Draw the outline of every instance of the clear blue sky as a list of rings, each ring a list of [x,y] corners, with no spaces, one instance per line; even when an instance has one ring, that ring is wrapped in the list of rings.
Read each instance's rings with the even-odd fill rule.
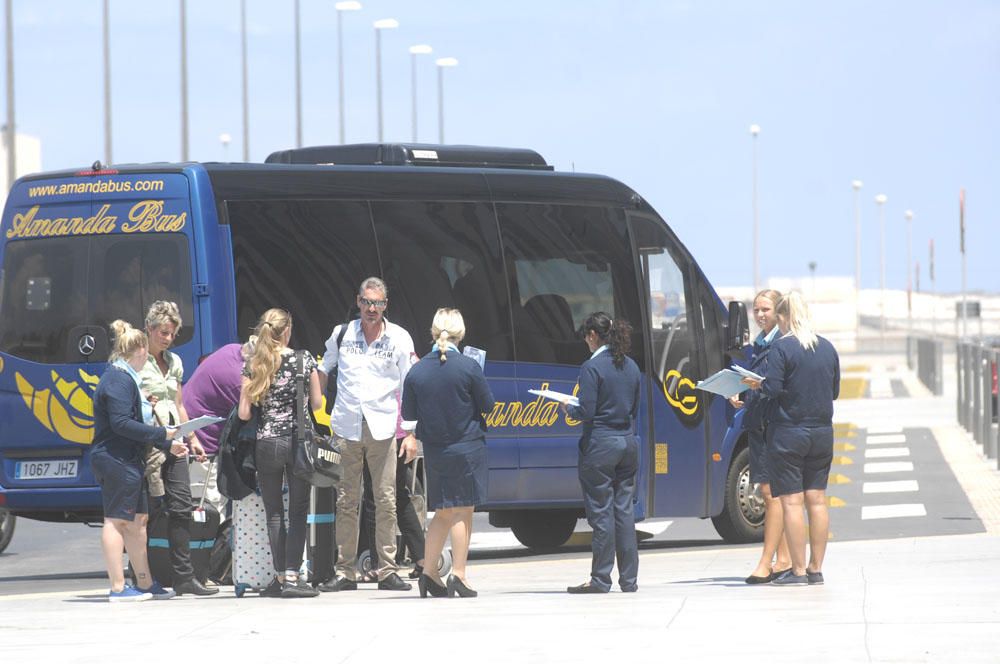
[[[969,288],[1000,292],[1000,3],[992,0],[785,1],[657,0],[507,0],[500,2],[445,0],[362,0],[364,10],[344,15],[348,143],[376,140],[373,20],[394,16],[401,28],[384,33],[382,49],[386,140],[410,141],[410,45],[427,42],[436,51],[419,66],[420,139],[437,141],[436,57],[455,56],[461,65],[444,73],[447,142],[535,148],[560,170],[599,172],[620,179],[646,197],[672,226],[718,286],[751,283],[751,122],[758,125],[762,276],[803,276],[814,259],[818,275],[854,275],[854,230],[851,179],[862,179],[863,287],[878,286],[878,226],[874,195],[886,193],[888,286],[906,287],[904,210],[914,210],[913,244],[926,290],[928,239],[935,238],[938,290],[959,290],[958,193],[965,186]],[[19,131],[41,137],[45,169],[83,166],[104,155],[100,0],[14,0],[16,116]],[[180,158],[178,1],[111,0],[114,161],[175,161]],[[191,158],[199,160],[240,159],[242,150],[238,0],[188,1],[188,42]],[[251,160],[294,145],[293,0],[248,0]],[[325,144],[337,141],[335,0],[301,0],[304,144]],[[226,155],[218,138],[225,131],[234,137]]]

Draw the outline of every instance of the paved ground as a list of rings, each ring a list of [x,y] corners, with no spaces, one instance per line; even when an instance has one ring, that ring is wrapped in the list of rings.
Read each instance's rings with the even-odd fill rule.
[[[758,554],[756,546],[729,547],[712,536],[711,526],[697,521],[658,522],[656,540],[643,543],[639,594],[569,597],[563,588],[586,579],[589,555],[581,546],[550,556],[535,556],[501,541],[502,535],[485,531],[469,574],[483,595],[475,600],[419,600],[414,592],[396,595],[365,587],[358,592],[307,600],[235,599],[228,590],[216,597],[129,605],[107,605],[94,532],[82,531],[80,526],[43,526],[64,543],[58,548],[34,538],[32,528],[21,523],[10,553],[0,556],[0,639],[3,661],[104,661],[138,657],[149,662],[218,658],[262,661],[285,652],[284,661],[372,662],[398,656],[410,662],[459,658],[487,662],[691,661],[766,660],[770,662],[849,662],[1000,662],[1000,475],[954,423],[954,396],[930,397],[893,358],[851,358],[860,377],[889,374],[892,394],[844,400],[837,404],[839,455],[852,459],[835,470],[849,481],[831,485],[829,494],[843,503],[831,510],[833,537],[825,570],[827,586],[801,588],[750,587],[741,582]],[[60,560],[76,560],[75,575],[57,571]],[[119,643],[122,657],[105,657],[104,643]],[[875,473],[876,463],[913,464]],[[897,395],[896,379],[908,396]],[[396,638],[387,647],[386,631]]]

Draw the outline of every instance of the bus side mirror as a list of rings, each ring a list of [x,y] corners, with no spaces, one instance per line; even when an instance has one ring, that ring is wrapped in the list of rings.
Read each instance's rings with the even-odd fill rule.
[[[743,349],[749,342],[749,325],[746,307],[743,302],[735,301],[730,301],[728,308],[727,341],[727,350],[731,351]]]

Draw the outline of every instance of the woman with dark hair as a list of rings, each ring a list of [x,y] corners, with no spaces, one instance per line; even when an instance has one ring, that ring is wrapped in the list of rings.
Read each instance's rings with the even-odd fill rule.
[[[562,409],[571,417],[582,422],[583,430],[579,444],[579,474],[588,522],[593,529],[591,578],[587,583],[566,589],[571,594],[608,593],[612,585],[611,572],[617,555],[619,570],[619,582],[622,592],[635,592],[637,588],[638,554],[633,509],[639,460],[639,448],[635,427],[640,391],[640,372],[635,362],[626,355],[630,349],[631,326],[624,320],[613,320],[604,311],[589,315],[583,324],[584,338],[592,355],[581,367],[577,394],[579,406],[563,403]]]

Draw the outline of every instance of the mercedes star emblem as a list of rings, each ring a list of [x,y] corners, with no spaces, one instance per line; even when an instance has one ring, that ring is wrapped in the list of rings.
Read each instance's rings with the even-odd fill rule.
[[[94,352],[96,344],[95,338],[89,334],[85,334],[80,337],[78,344],[78,349],[81,354],[85,356],[89,356]]]

